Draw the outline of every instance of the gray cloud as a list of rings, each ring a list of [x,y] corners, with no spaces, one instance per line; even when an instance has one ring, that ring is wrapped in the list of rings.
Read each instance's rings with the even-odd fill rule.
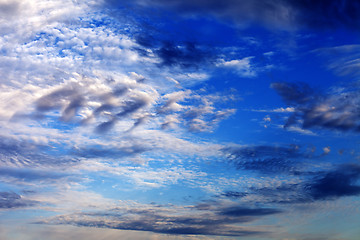
[[[166,42],[158,49],[155,52],[160,59],[162,60],[161,65],[164,66],[178,66],[186,68],[196,68],[202,63],[211,62],[209,61],[214,61],[214,55],[210,53],[210,50],[202,50],[193,43],[188,42],[182,46],[177,46],[173,44],[175,43],[170,42]]]
[[[72,85],[74,86],[69,86],[56,90],[51,93],[44,96],[40,98],[36,101],[36,109],[41,113],[53,110],[64,108],[61,115],[61,120],[68,121],[75,117],[77,112],[84,104],[85,98],[81,94],[78,86]]]
[[[329,170],[320,170],[311,172],[303,171],[305,172],[298,171],[295,175],[300,179],[296,179],[297,183],[286,183],[276,186],[258,187],[260,188],[250,187],[245,195],[241,192],[236,192],[235,190],[226,192],[220,196],[222,197],[235,198],[242,198],[248,196],[255,197],[261,204],[268,203],[286,204],[301,203],[307,203],[316,201],[331,200],[349,196],[360,196],[360,185],[357,183],[360,179],[360,168],[359,164],[346,164],[342,165],[336,166]]]
[[[314,177],[314,180],[306,185],[306,190],[314,200],[335,199],[340,197],[351,196],[355,196],[360,195],[360,185],[357,184],[360,179],[360,165],[356,164],[350,164],[346,165],[343,165],[334,170],[329,171],[324,173],[321,173]]]
[[[267,174],[273,174],[286,173],[290,174],[296,171],[298,162],[296,160],[300,158],[309,157],[296,146],[281,147],[261,145],[259,146],[238,146],[226,147],[222,149],[223,152],[226,156],[229,161],[234,164],[237,168],[245,170],[249,170]]]
[[[274,83],[270,86],[275,89],[289,106],[295,107],[295,111],[287,120],[285,127],[301,124],[303,128],[307,128],[318,127],[333,130],[360,132],[360,99],[359,90],[357,87],[341,88],[328,94],[323,94],[317,93],[308,86],[304,84],[282,83]]]
[[[6,209],[19,208],[30,207],[35,205],[38,203],[35,201],[27,200],[22,198],[21,196],[16,193],[12,192],[0,192],[0,209]]]
[[[18,168],[2,168],[1,166],[0,171],[0,177],[12,177],[26,181],[37,181],[57,179],[69,177],[71,175],[64,173],[34,169]]]
[[[0,146],[0,165],[3,167],[16,168],[20,167],[29,168],[33,168],[45,166],[50,167],[68,167],[74,164],[78,163],[79,160],[65,155],[65,153],[60,156],[58,154],[55,156],[45,153],[47,150],[51,151],[52,149],[48,146],[40,144],[35,144],[31,142],[13,139],[1,135]]]
[[[211,212],[202,210],[196,214],[170,215],[166,208],[159,207],[152,209],[130,209],[125,211],[121,211],[114,209],[108,212],[88,213],[83,213],[58,216],[38,223],[63,224],[69,224],[79,226],[87,226],[127,230],[148,231],[159,233],[182,235],[206,235],[229,236],[244,236],[261,235],[269,232],[259,229],[257,230],[233,225],[233,224],[250,222],[265,216],[282,213],[282,211],[270,208],[256,208],[240,207],[218,208]]]
[[[142,83],[134,82],[126,83],[130,86],[126,86],[113,80],[107,82],[99,83],[95,81],[89,80],[90,87],[82,83],[77,84],[70,83],[41,97],[35,102],[36,108],[36,113],[28,115],[38,119],[45,116],[49,112],[61,110],[61,115],[59,119],[64,122],[74,121],[83,125],[96,121],[95,133],[106,133],[114,127],[118,121],[127,118],[133,118],[133,114],[143,109],[152,104],[153,96],[145,92],[134,90]],[[16,119],[19,120],[22,115],[19,113]],[[129,93],[130,88],[134,91]],[[136,116],[137,120],[142,117]],[[105,121],[101,120],[104,118],[108,120]],[[99,90],[94,90],[94,86]]]
[[[131,99],[127,101],[125,101],[124,105],[122,108],[121,112],[117,113],[116,117],[124,117],[140,109],[148,104],[148,102],[146,99],[140,98],[136,98],[138,99]]]
[[[269,208],[255,208],[235,207],[231,207],[225,209],[220,212],[221,215],[232,216],[261,216],[277,214],[282,212],[281,210]]]
[[[17,1],[5,1],[0,3],[0,18],[10,17],[10,18],[15,16],[18,12],[20,8],[20,3]]]
[[[114,127],[116,123],[119,119],[124,118],[130,115],[147,106],[150,104],[150,99],[138,97],[139,98],[134,98],[124,101],[121,107],[120,106],[121,111],[111,116],[112,119],[106,122],[104,122],[98,125],[95,130],[98,133],[104,133],[110,130]],[[109,106],[108,109],[112,109],[112,106]]]
[[[112,117],[112,119],[108,121],[102,123],[97,126],[96,125],[95,132],[98,133],[105,133],[111,130],[115,125],[117,121],[118,120],[114,117]]]
[[[138,144],[134,144],[134,145],[127,147],[108,148],[100,146],[88,146],[85,148],[76,149],[71,152],[76,156],[87,158],[120,158],[140,154],[149,150],[150,149],[144,146],[145,145]]]
[[[290,105],[300,105],[308,103],[317,99],[319,96],[314,93],[314,90],[304,83],[294,83],[276,82],[278,83],[273,83],[272,82],[271,87],[277,91],[279,95],[283,98],[286,103]]]

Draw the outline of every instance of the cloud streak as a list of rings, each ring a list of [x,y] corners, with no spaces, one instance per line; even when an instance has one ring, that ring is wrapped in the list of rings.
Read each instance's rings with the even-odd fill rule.
[[[69,224],[79,226],[89,226],[103,228],[109,228],[127,230],[148,231],[156,233],[161,233],[175,235],[204,235],[227,236],[260,236],[267,232],[259,228],[255,228],[235,226],[230,226],[233,224],[251,222],[268,215],[278,214],[283,211],[269,208],[257,208],[237,207],[225,208],[212,212],[200,212],[196,215],[189,213],[181,215],[171,215],[169,209],[163,207],[153,208],[147,208],[129,209],[124,212],[120,209],[114,209],[110,212],[87,213],[83,213],[59,216],[43,221],[37,223],[46,224]]]

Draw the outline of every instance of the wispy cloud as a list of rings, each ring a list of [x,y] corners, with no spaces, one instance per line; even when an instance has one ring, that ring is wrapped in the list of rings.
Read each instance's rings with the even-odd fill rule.
[[[174,211],[167,207],[141,206],[137,208],[124,209],[118,208],[103,212],[92,212],[74,214],[58,216],[50,219],[39,222],[40,223],[55,224],[70,224],[78,226],[95,226],[101,228],[109,228],[127,230],[149,231],[157,233],[188,235],[206,235],[229,236],[252,236],[261,235],[266,232],[264,229],[258,228],[235,226],[229,224],[243,223],[253,221],[264,216],[282,213],[277,209],[263,208],[232,207],[230,208],[218,209],[218,211],[212,212],[202,210],[191,213],[186,211],[176,206],[172,207],[183,213],[182,215],[173,215]]]
[[[254,112],[258,112],[275,113],[290,113],[295,112],[295,108],[293,107],[287,107],[285,108],[278,108],[266,110],[266,109],[252,110],[250,110]]]
[[[327,67],[336,73],[342,76],[350,76],[355,77],[359,76],[360,72],[360,45],[356,44],[350,44],[348,45],[343,45],[332,47],[316,49],[314,52],[327,59]]]

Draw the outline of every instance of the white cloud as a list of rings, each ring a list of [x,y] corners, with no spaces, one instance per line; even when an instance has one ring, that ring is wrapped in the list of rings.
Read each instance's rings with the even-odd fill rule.
[[[328,145],[327,147],[324,147],[323,150],[323,154],[326,155],[330,153],[331,149]]]
[[[252,57],[246,57],[242,59],[238,59],[227,61],[222,59],[217,65],[217,66],[222,67],[233,69],[237,74],[243,77],[255,77],[257,74],[255,67],[251,64],[251,59],[255,58],[251,56]]]
[[[313,136],[314,136],[318,135],[310,130],[301,128],[302,127],[294,126],[288,126],[287,125],[286,130],[293,132],[296,132],[301,134]],[[281,126],[282,128],[285,126]]]
[[[276,113],[292,113],[296,111],[294,107],[288,107],[284,108],[280,107],[282,108],[269,109],[269,110],[264,109],[256,110],[252,110],[250,111],[257,112],[266,112],[273,113],[271,112]]]

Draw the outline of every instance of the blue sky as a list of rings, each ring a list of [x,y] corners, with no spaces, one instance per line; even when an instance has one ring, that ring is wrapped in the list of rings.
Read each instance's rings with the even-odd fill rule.
[[[238,0],[153,0],[103,0],[99,1],[71,0],[0,0],[0,238],[5,240],[64,239],[206,239],[356,240],[360,234],[360,151],[359,147],[360,117],[360,2],[356,0],[294,0]]]

